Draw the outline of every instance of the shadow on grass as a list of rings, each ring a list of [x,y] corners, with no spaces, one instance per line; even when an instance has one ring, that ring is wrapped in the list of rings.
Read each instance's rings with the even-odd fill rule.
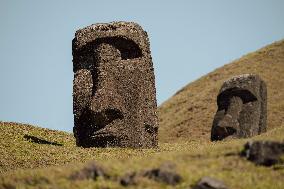
[[[24,135],[24,139],[25,139],[31,142],[39,144],[46,144],[58,146],[62,146],[64,145],[56,142],[52,142],[42,139],[39,138],[34,136],[28,135]]]

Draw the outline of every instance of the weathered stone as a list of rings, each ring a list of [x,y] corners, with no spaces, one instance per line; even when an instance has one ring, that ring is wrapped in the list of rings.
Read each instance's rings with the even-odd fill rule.
[[[244,147],[244,149],[241,153],[241,156],[245,157],[248,160],[253,162],[258,165],[270,166],[281,162],[281,155],[284,155],[284,143],[269,141],[251,141],[247,143],[246,143]]]
[[[78,171],[71,175],[70,179],[73,180],[78,180],[91,179],[96,180],[98,176],[99,177],[109,178],[109,177],[105,170],[101,166],[94,162],[90,162],[92,163],[87,164],[84,168],[79,171]]]
[[[133,185],[137,184],[137,178],[138,176],[136,172],[131,172],[133,173],[128,173],[125,175],[120,179],[120,183],[122,186],[126,186]]]
[[[179,174],[175,172],[174,168],[175,168],[174,164],[172,164],[168,162],[164,163],[160,166],[160,167],[144,171],[127,173],[127,174],[123,176],[120,180],[120,184],[124,186],[133,185],[139,184],[138,183],[139,178],[147,178],[153,180],[157,182],[161,182],[165,184],[171,185],[175,185],[181,182],[182,178]]]
[[[114,22],[107,24],[97,24],[78,30],[73,41],[73,64],[74,72],[73,93],[74,133],[77,145],[84,147],[104,147],[111,146],[141,148],[157,147],[157,137],[158,127],[155,82],[153,66],[147,34],[138,24],[130,22]]]
[[[175,185],[181,182],[182,178],[179,174],[174,171],[172,164],[170,164],[166,163],[162,165],[158,168],[155,168],[144,172],[143,175],[143,176],[156,181],[158,182],[162,182],[166,184],[173,185]]]
[[[202,177],[195,186],[192,187],[192,189],[227,189],[227,187],[222,181],[209,177]]]
[[[218,109],[215,115],[211,132],[211,141],[221,140],[229,136],[233,138],[245,138],[260,134],[261,133],[266,131],[267,107],[267,96],[266,85],[262,79],[259,76],[251,74],[246,74],[244,75],[236,76],[224,82],[224,83],[220,90],[218,95],[217,100]]]

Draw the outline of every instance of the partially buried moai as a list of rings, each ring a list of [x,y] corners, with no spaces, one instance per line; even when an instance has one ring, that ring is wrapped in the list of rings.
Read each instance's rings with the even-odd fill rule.
[[[220,90],[218,95],[217,100],[218,109],[215,115],[211,132],[211,141],[220,140],[230,136],[234,138],[244,138],[254,136],[266,131],[267,107],[267,92],[265,83],[259,76],[251,74],[243,74],[245,75],[236,76],[224,82],[224,83]]]
[[[140,148],[147,148],[156,147],[158,143],[157,139],[158,127],[155,82],[153,66],[147,33],[136,23],[128,22],[112,22],[114,23],[98,24],[92,25],[77,31],[73,40],[73,69],[74,73],[73,90],[74,135],[78,146],[87,147],[106,147],[110,146]]]

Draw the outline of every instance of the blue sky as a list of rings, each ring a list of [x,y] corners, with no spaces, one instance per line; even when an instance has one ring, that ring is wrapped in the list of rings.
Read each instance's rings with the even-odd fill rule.
[[[73,124],[72,103],[72,83],[73,79],[71,42],[77,29],[96,23],[116,21],[133,21],[138,23],[147,31],[149,36],[156,77],[157,100],[160,104],[171,96],[184,85],[221,66],[248,53],[273,42],[284,38],[284,0],[218,0],[214,1],[208,0],[185,1],[146,0],[140,1],[128,0],[114,1],[106,0],[102,1],[90,0],[75,1],[69,0],[50,0],[46,1],[40,0],[0,0],[0,120],[27,123],[58,130],[72,131]]]

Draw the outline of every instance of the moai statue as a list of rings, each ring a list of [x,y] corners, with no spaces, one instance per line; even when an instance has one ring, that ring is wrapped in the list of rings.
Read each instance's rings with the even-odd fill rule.
[[[211,132],[211,141],[221,140],[227,137],[236,138],[245,138],[260,134],[261,133],[266,131],[267,107],[267,94],[266,85],[264,82],[259,76],[251,74],[246,74],[244,75],[236,76],[224,82],[224,83],[220,90],[218,95],[217,100],[218,109],[215,115]]]
[[[113,23],[99,24],[92,25],[77,31],[73,40],[73,67],[74,71],[73,92],[74,135],[76,139],[76,145],[84,147],[115,147],[148,148],[157,147],[158,142],[157,139],[158,128],[156,96],[154,72],[147,33],[137,24],[132,22],[111,22]]]

